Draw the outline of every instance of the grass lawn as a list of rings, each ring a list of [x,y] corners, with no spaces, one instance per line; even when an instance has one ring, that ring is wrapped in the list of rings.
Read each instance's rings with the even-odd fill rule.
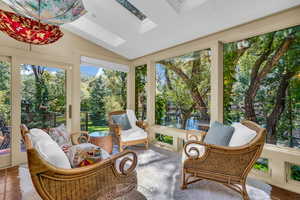
[[[156,133],[155,135],[155,139],[161,142],[166,143],[172,145],[173,145],[173,137],[171,136],[164,135]]]
[[[107,126],[90,126],[89,125],[88,130],[89,133],[97,131],[105,131],[109,130],[109,127]]]
[[[104,125],[95,125],[90,121],[89,120],[88,127],[88,131],[89,133],[99,131],[105,131],[109,130],[109,127]]]

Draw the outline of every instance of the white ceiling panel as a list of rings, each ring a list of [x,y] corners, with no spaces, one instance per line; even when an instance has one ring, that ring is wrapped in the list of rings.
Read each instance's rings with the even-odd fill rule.
[[[77,28],[71,24],[65,26],[65,28],[93,42],[119,54],[129,59],[133,59],[201,37],[266,16],[270,15],[295,6],[300,5],[300,1],[290,0],[154,0],[127,0],[134,6],[147,16],[146,21],[142,21],[114,0],[83,0],[89,13],[83,17],[89,22],[93,22],[94,25],[87,25],[82,28]],[[105,30],[113,35],[109,40],[101,39],[101,29],[104,35],[103,30]],[[182,2],[178,11],[169,3],[178,1]],[[98,24],[99,28],[95,28]]]

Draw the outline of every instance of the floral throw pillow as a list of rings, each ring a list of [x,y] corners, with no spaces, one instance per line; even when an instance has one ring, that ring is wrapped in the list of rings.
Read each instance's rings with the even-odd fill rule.
[[[93,164],[101,161],[110,157],[108,153],[104,150],[97,146],[90,143],[84,143],[82,144],[75,145],[71,147],[70,147],[68,152],[66,154],[69,159],[70,163],[73,168],[85,166]]]
[[[55,128],[50,128],[49,130],[49,134],[52,139],[60,146],[62,150],[66,153],[68,150],[72,145],[69,134],[64,124],[61,125]]]

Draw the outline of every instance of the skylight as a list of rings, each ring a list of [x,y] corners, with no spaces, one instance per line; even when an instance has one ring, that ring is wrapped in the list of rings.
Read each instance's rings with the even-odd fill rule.
[[[127,0],[115,0],[130,12],[134,15],[140,20],[142,21],[146,19],[148,17],[144,14],[133,5]]]
[[[174,10],[178,13],[179,13],[190,10],[196,7],[201,5],[207,1],[208,0],[167,0],[167,1],[171,7],[173,7]]]
[[[98,40],[100,40],[112,46],[116,47],[126,42],[124,39],[108,30],[98,24],[97,24],[90,20],[85,17],[81,17],[81,18],[73,22],[74,23],[67,24],[64,26],[74,29],[75,27],[76,31],[80,31],[85,33],[94,38]]]

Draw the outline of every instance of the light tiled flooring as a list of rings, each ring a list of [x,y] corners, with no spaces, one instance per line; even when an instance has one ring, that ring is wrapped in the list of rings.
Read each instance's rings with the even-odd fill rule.
[[[21,194],[19,185],[18,172],[18,167],[12,167],[14,168],[3,169],[5,170],[0,170],[0,200],[21,200]],[[300,200],[300,195],[278,188],[273,186],[272,193],[272,199],[275,200]]]
[[[5,169],[0,171],[0,200],[20,200],[21,198],[21,194],[19,185],[18,172],[18,167],[12,167],[14,168]]]

